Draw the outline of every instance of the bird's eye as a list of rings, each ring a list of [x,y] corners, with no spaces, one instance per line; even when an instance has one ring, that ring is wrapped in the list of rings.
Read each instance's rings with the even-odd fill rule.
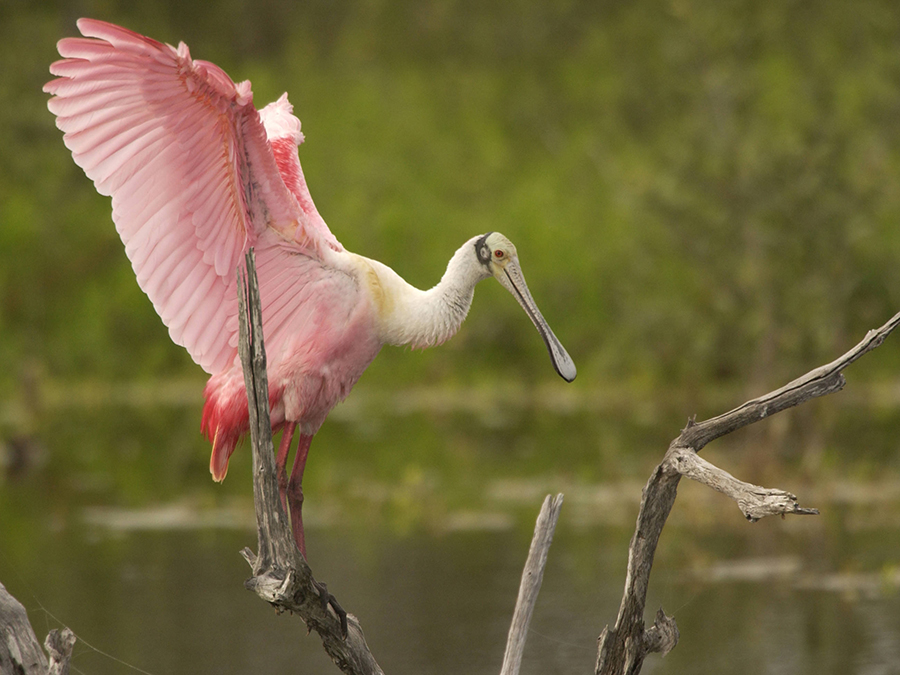
[[[499,249],[498,249],[494,251],[494,255],[495,259],[500,260],[504,258],[505,254],[503,250]]]

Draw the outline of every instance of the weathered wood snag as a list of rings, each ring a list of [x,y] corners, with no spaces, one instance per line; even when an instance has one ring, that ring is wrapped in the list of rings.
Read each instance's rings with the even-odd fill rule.
[[[0,584],[0,675],[68,675],[70,659],[76,639],[74,633],[67,628],[51,630],[44,643],[50,657],[49,661],[41,649],[24,607]]]
[[[503,664],[501,670],[501,675],[518,675],[526,641],[528,628],[534,606],[542,583],[543,573],[556,523],[558,519],[564,495],[559,494],[554,498],[546,497],[536,523],[535,531],[521,580],[519,593],[509,633]]]
[[[643,618],[650,573],[657,544],[663,527],[674,503],[680,479],[684,476],[704,484],[732,498],[749,522],[754,522],[766,516],[791,514],[814,515],[818,510],[800,507],[796,496],[783,490],[764,488],[741,481],[698,456],[699,451],[713,440],[753,423],[817,397],[839,391],[845,384],[843,370],[867,353],[879,346],[900,322],[899,312],[879,329],[870,331],[860,343],[836,360],[813,370],[778,389],[744,404],[726,413],[699,423],[690,420],[679,436],[672,441],[662,461],[653,472],[644,489],[635,531],[630,545],[624,594],[615,625],[612,629],[605,627],[599,638],[596,675],[633,675],[640,672],[645,656],[653,652],[667,653],[676,645],[679,636],[675,621],[660,609],[652,626],[645,629]]]
[[[40,646],[29,621],[24,606],[8,593],[5,587],[0,582],[0,674],[44,675],[47,671],[47,660]]]

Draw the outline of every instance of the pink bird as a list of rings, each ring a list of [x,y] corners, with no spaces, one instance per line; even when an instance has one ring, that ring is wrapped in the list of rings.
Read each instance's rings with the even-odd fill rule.
[[[453,255],[439,284],[424,292],[410,285],[385,264],[346,251],[328,229],[310,197],[297,152],[303,136],[286,94],[259,111],[254,107],[249,80],[236,84],[213,63],[192,59],[184,42],[175,48],[106,22],[81,18],[77,24],[83,38],[63,38],[57,45],[62,58],[49,68],[58,77],[43,87],[52,97],[48,103],[74,159],[103,195],[111,196],[114,221],[142,290],[147,294],[171,335],[208,374],[201,428],[212,443],[210,470],[215,481],[224,480],[233,449],[248,429],[248,406],[237,348],[238,332],[236,270],[249,246],[255,248],[268,362],[269,396],[273,431],[283,430],[276,461],[282,502],[290,513],[294,536],[300,551],[306,556],[302,518],[302,477],[311,441],[332,408],[343,400],[384,344],[424,347],[440,344],[455,334],[469,311],[476,283],[493,276],[515,296],[541,334],[557,372],[568,382],[577,376],[573,362],[543,318],[527,288],[513,243],[497,232],[472,237]],[[294,432],[300,434],[289,480],[287,461]]]

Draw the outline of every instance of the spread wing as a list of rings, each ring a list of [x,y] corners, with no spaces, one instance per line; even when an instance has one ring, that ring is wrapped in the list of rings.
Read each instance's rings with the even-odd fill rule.
[[[50,67],[56,78],[43,88],[53,96],[48,105],[64,135],[65,144],[100,193],[112,197],[113,217],[142,290],[148,295],[176,343],[184,346],[195,361],[212,374],[232,365],[236,352],[232,327],[236,313],[235,270],[245,252],[268,229],[282,245],[276,248],[286,257],[298,253],[320,261],[325,248],[343,250],[313,206],[297,157],[297,147],[303,138],[285,95],[261,112],[253,106],[249,81],[235,84],[224,71],[211,63],[192,59],[185,44],[175,48],[105,22],[81,18],[77,24],[84,38],[66,38],[57,43],[62,59]],[[302,280],[278,284],[279,292],[290,296]],[[261,290],[270,284],[260,277]]]

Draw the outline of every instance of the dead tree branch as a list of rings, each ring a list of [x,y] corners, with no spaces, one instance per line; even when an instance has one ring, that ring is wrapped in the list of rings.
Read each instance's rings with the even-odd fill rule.
[[[46,657],[41,649],[27,615],[25,608],[0,583],[0,674],[44,675],[47,671],[48,666]]]
[[[808,515],[818,515],[818,509],[800,508],[796,495],[777,489],[766,488],[741,481],[702,458],[690,448],[676,447],[669,455],[668,460],[676,466],[681,475],[706,485],[711,488],[726,495],[734,500],[748,521],[755,522],[766,516],[787,514]]]
[[[74,634],[69,628],[54,629],[49,632],[44,644],[50,657],[49,661],[41,649],[24,607],[0,584],[0,675],[68,675],[70,661],[76,639]]]
[[[75,634],[68,628],[51,630],[44,642],[44,646],[50,656],[49,661],[48,675],[68,675],[70,670],[69,664],[73,651],[76,640]]]
[[[382,675],[382,671],[367,647],[359,621],[348,613],[344,627],[324,586],[315,581],[310,568],[295,545],[288,521],[280,502],[277,484],[269,409],[265,351],[263,342],[261,308],[252,249],[246,256],[246,277],[238,272],[240,316],[240,352],[248,395],[253,460],[254,496],[257,517],[259,552],[255,556],[248,548],[241,552],[253,569],[253,576],[244,584],[281,612],[285,610],[298,614],[310,630],[315,630],[319,634],[326,651],[338,667],[349,675]]]
[[[816,514],[817,510],[800,507],[794,494],[779,490],[764,488],[741,481],[696,455],[704,446],[715,439],[817,397],[839,391],[845,384],[843,370],[882,343],[900,323],[900,312],[879,329],[871,330],[858,345],[831,363],[824,365],[761,397],[751,400],[728,412],[700,423],[691,422],[671,444],[662,461],[653,472],[644,489],[635,531],[630,547],[624,594],[614,628],[605,627],[599,639],[596,675],[633,675],[639,672],[647,654],[657,651],[665,654],[677,644],[678,631],[674,621],[660,609],[652,626],[645,630],[643,618],[650,573],[659,537],[676,498],[678,484],[682,476],[701,482],[734,499],[747,519],[752,522],[769,515],[784,514]]]
[[[536,523],[534,535],[523,572],[518,596],[510,629],[502,668],[501,675],[518,675],[525,646],[528,628],[533,610],[541,585],[549,549],[562,504],[563,495],[559,494],[554,498],[546,497]]]

